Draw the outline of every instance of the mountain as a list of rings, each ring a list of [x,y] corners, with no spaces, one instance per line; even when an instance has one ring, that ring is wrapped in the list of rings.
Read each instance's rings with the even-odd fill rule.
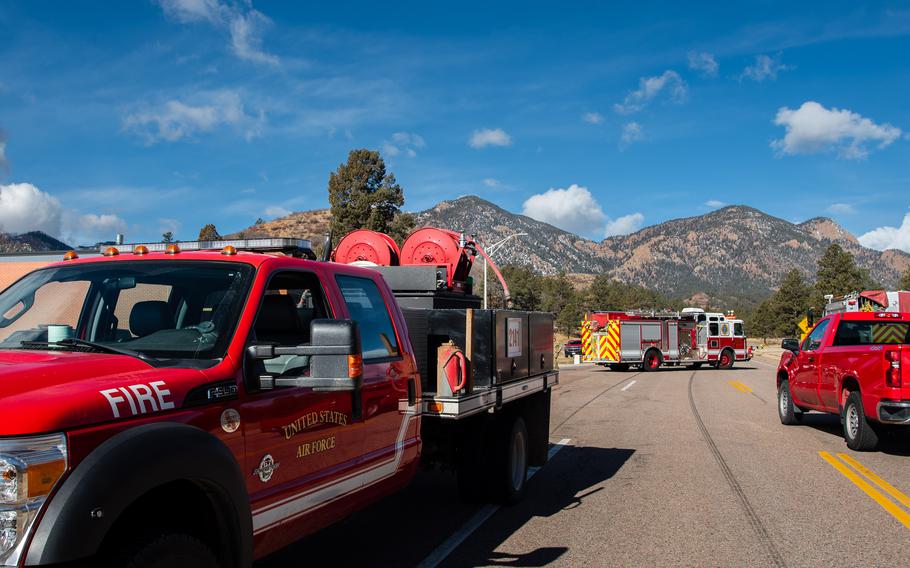
[[[526,264],[543,273],[607,273],[618,280],[660,290],[667,295],[685,297],[694,295],[762,297],[768,294],[791,268],[800,268],[812,279],[819,258],[830,244],[838,243],[855,256],[858,264],[869,270],[873,278],[892,287],[910,264],[910,254],[893,250],[882,252],[862,247],[853,235],[828,218],[816,218],[800,224],[794,224],[747,206],[729,206],[700,216],[673,220],[648,227],[629,235],[610,237],[599,243],[588,240],[541,222],[509,212],[480,198],[469,196],[442,203],[417,215],[420,225],[434,225],[481,235],[489,244],[516,232],[528,233],[528,237],[517,237],[494,256],[496,262]]]
[[[746,206],[730,206],[699,216],[672,220],[645,228],[633,234],[612,237],[596,242],[522,215],[512,213],[476,196],[466,196],[440,203],[415,215],[418,226],[436,226],[475,235],[483,243],[491,245],[510,235],[523,233],[527,235],[512,238],[492,256],[497,263],[526,265],[543,274],[569,273],[586,275],[605,273],[621,281],[656,289],[670,296],[699,298],[764,297],[776,286],[787,271],[795,267],[813,279],[818,260],[830,244],[838,243],[853,255],[859,265],[869,270],[874,279],[886,286],[894,286],[903,272],[910,266],[910,255],[901,251],[890,250],[882,252],[862,247],[854,236],[830,219],[822,217],[795,224]],[[283,218],[253,226],[231,236],[277,236],[307,238],[318,244],[327,230],[330,217],[328,209],[295,213]]]
[[[0,253],[22,253],[52,251],[65,251],[71,249],[72,247],[45,233],[40,231],[34,231],[20,234],[0,233]]]

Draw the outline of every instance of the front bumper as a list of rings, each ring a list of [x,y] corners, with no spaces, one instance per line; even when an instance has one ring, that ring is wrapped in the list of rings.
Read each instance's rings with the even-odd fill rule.
[[[898,401],[890,400],[880,400],[877,405],[877,417],[880,422],[894,424],[910,424],[910,400],[902,400]]]

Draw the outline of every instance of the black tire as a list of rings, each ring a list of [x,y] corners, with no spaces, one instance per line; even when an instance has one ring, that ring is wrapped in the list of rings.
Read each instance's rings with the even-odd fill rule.
[[[687,368],[690,369],[696,370],[701,368],[703,363],[701,362],[698,362],[687,365]]]
[[[220,565],[215,554],[204,542],[190,535],[177,533],[162,533],[137,540],[132,545],[125,548],[113,558],[112,566],[128,568],[219,568]]]
[[[717,363],[717,368],[721,370],[728,370],[732,368],[734,364],[735,360],[735,353],[730,349],[724,349],[721,353]]]
[[[528,434],[525,422],[522,417],[517,417],[509,424],[507,420],[503,425],[502,434],[497,454],[496,474],[499,488],[495,496],[497,500],[505,504],[515,504],[523,498],[526,488],[528,465]]]
[[[642,366],[642,370],[648,372],[657,371],[663,363],[662,355],[659,350],[652,348],[647,350],[643,357]]]
[[[863,407],[862,398],[859,391],[852,391],[848,396],[842,412],[842,421],[845,440],[849,448],[856,451],[871,451],[877,447],[879,440],[878,434],[866,418]]]
[[[781,423],[785,425],[796,425],[801,421],[802,413],[797,413],[794,406],[788,380],[785,379],[780,382],[778,389],[777,404],[779,416]]]
[[[630,365],[626,363],[616,363],[614,364],[610,364],[609,366],[612,371],[621,372],[626,372],[630,369]]]

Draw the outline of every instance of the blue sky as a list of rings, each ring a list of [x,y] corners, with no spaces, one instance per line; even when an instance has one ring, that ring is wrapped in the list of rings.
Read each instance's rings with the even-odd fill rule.
[[[673,218],[700,214],[724,204],[747,204],[792,221],[830,215],[873,247],[910,249],[910,104],[910,6],[884,4],[759,2],[751,8],[675,2],[606,6],[596,3],[360,3],[194,0],[139,1],[110,3],[4,2],[0,13],[0,228],[16,232],[41,227],[74,242],[92,242],[122,230],[130,241],[158,238],[165,229],[190,240],[206,222],[226,233],[292,211],[326,207],[328,175],[355,146],[379,149],[405,190],[408,210],[416,211],[464,194],[477,194],[515,212],[524,212],[595,239]]]

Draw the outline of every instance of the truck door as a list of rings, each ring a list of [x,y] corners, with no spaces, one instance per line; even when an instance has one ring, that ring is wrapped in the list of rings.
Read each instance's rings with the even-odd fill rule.
[[[240,415],[245,435],[247,487],[251,500],[255,535],[268,531],[270,545],[297,540],[309,519],[303,516],[317,509],[342,495],[347,487],[345,477],[351,478],[361,467],[360,460],[370,443],[353,413],[353,395],[349,392],[316,392],[309,388],[282,387],[260,391],[248,375],[246,381],[249,392],[241,404]],[[313,272],[280,269],[270,276],[258,308],[249,343],[272,343],[282,346],[293,346],[309,343],[310,322],[315,319],[336,317],[338,309],[332,310],[319,277]],[[248,369],[245,373],[256,379],[261,372],[276,377],[307,376],[309,369],[310,357],[284,355],[265,361],[253,372]]]
[[[364,466],[372,468],[370,477],[364,483],[374,483],[394,473],[408,461],[416,458],[419,441],[419,422],[413,412],[408,409],[408,382],[418,380],[411,356],[404,354],[404,347],[410,344],[402,321],[396,321],[389,306],[394,306],[396,301],[386,286],[381,287],[371,278],[338,274],[336,278],[347,317],[357,322],[360,330],[363,354],[363,370],[362,404],[363,422],[360,435],[365,443]]]
[[[800,351],[797,355],[796,365],[793,374],[793,382],[791,389],[796,400],[806,404],[816,406],[820,405],[819,392],[819,383],[821,363],[821,350],[824,337],[831,319],[825,319],[819,322],[803,343]]]

